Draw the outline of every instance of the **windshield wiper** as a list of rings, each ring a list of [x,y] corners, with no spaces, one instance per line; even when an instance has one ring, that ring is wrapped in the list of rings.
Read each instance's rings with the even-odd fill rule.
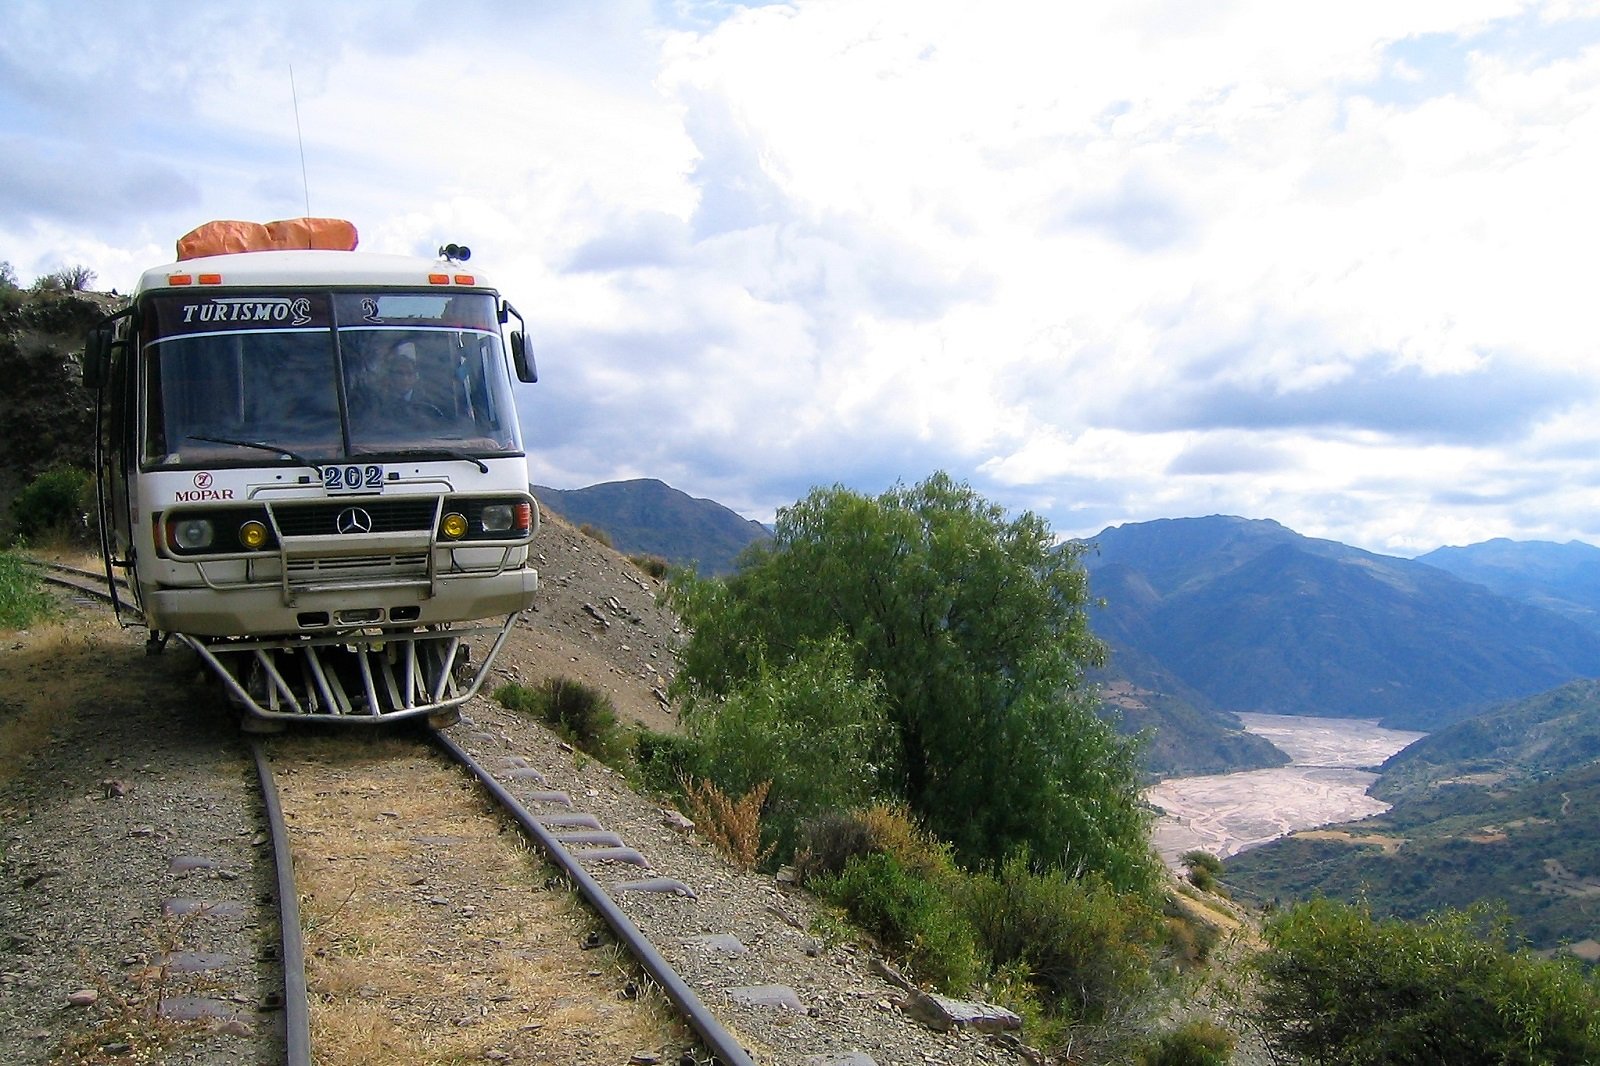
[[[482,459],[460,450],[444,448],[413,448],[405,449],[385,450],[374,452],[351,453],[352,458],[414,458],[418,459],[439,458],[455,459],[475,464],[481,472],[488,473],[490,469]]]
[[[189,434],[186,439],[234,446],[264,451],[291,459],[304,466],[320,470],[320,465],[291,450],[265,443],[193,434]]]

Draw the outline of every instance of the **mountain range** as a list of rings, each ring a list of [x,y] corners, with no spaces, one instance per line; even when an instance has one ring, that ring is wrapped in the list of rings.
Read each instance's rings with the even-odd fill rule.
[[[736,556],[752,543],[770,537],[770,532],[761,524],[742,517],[730,509],[709,499],[695,498],[654,478],[602,483],[568,491],[530,484],[530,491],[546,507],[558,513],[575,526],[587,525],[605,532],[617,550],[628,555],[656,555],[676,567],[692,567],[705,576],[725,575],[733,570]]]
[[[1534,564],[1546,554],[1536,546],[1519,568],[1517,553],[1500,545],[1494,556],[1504,593],[1425,561],[1378,555],[1332,541],[1307,538],[1271,521],[1215,516],[1147,522],[1108,528],[1090,540],[1084,558],[1094,594],[1106,602],[1090,623],[1112,649],[1112,667],[1140,687],[1170,693],[1202,710],[1375,718],[1394,728],[1431,730],[1468,717],[1493,703],[1536,693],[1578,678],[1600,675],[1600,632],[1577,619],[1584,601],[1570,597],[1561,611],[1551,606],[1552,590],[1562,585]],[[1468,551],[1438,557],[1454,566],[1485,565]],[[1600,557],[1588,574],[1600,582]]]

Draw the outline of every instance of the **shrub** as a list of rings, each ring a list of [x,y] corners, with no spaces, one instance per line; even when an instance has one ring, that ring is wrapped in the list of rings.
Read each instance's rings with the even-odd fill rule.
[[[635,779],[646,789],[669,794],[681,794],[683,782],[705,777],[704,757],[700,742],[680,734],[641,729],[635,736],[633,751]]]
[[[663,557],[653,554],[641,554],[629,556],[631,562],[643,572],[658,580],[663,579],[667,574],[670,568],[669,562]]]
[[[684,716],[689,735],[699,743],[705,775],[726,795],[745,794],[763,782],[771,782],[764,817],[764,832],[781,857],[792,855],[800,822],[827,810],[846,809],[870,799],[876,783],[875,771],[889,729],[876,684],[856,678],[847,651],[838,640],[807,646],[778,669],[761,664],[755,675],[719,699],[690,698]]]
[[[1600,988],[1572,965],[1504,947],[1504,921],[1483,911],[1443,912],[1422,923],[1374,919],[1366,907],[1319,899],[1287,910],[1265,928],[1267,947],[1250,966],[1260,983],[1253,1014],[1274,1053],[1320,1064],[1447,1062],[1455,1066],[1482,1064],[1574,1064],[1600,1061]]]
[[[908,808],[902,805],[877,804],[863,811],[860,816],[869,834],[875,850],[891,855],[907,870],[934,883],[949,886],[962,879],[962,875],[950,845],[937,839],[919,826]]]
[[[851,918],[879,940],[885,949],[902,957],[915,976],[940,988],[958,994],[969,988],[979,972],[979,957],[972,930],[947,892],[904,869],[891,855],[873,854],[850,860],[838,875],[819,877],[811,883],[823,897],[845,908]]]
[[[800,824],[794,862],[797,878],[804,883],[815,877],[839,875],[850,860],[864,857],[876,850],[872,834],[863,819],[857,814],[829,810]]]
[[[1138,1066],[1227,1066],[1235,1043],[1232,1033],[1209,1021],[1196,1019],[1187,1022],[1177,1029],[1161,1034],[1150,1042],[1135,1060]]]
[[[20,491],[12,501],[11,512],[16,536],[30,542],[57,540],[75,543],[87,543],[91,540],[94,484],[92,476],[81,470],[70,468],[55,468],[41,474]]]
[[[618,764],[624,761],[629,747],[619,729],[614,708],[607,696],[585,683],[563,678],[548,678],[535,689],[516,683],[507,683],[495,691],[494,697],[507,708],[539,718],[554,727],[558,733],[579,749],[609,764]]]
[[[49,596],[40,589],[35,569],[23,559],[10,552],[0,552],[0,629],[20,629],[29,626],[37,619],[48,613],[52,602]]]
[[[1213,854],[1199,849],[1186,852],[1180,859],[1187,870],[1190,882],[1196,887],[1204,891],[1214,891],[1223,868],[1222,860]]]
[[[588,523],[579,525],[579,532],[594,541],[608,548],[613,548],[612,539],[606,531]]]
[[[1182,964],[1188,967],[1200,967],[1208,962],[1220,938],[1220,933],[1216,927],[1195,919],[1181,911],[1169,911],[1166,920],[1166,932],[1168,945]]]
[[[768,794],[770,782],[763,782],[737,800],[729,799],[707,780],[688,782],[685,791],[687,804],[697,829],[721,851],[742,868],[751,869],[771,854],[772,846],[762,849],[760,824],[762,806]]]
[[[1056,1012],[1080,1021],[1097,1022],[1149,989],[1151,959],[1160,926],[1144,894],[1118,892],[1096,873],[1073,879],[1053,870],[1033,871],[1025,851],[1008,858],[996,875],[972,875],[966,890],[966,912],[994,966],[1025,965],[1032,980],[1054,1000]]]

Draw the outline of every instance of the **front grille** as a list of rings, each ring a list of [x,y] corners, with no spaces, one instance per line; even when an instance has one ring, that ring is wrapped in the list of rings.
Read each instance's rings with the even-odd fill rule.
[[[370,516],[372,533],[388,533],[432,530],[435,522],[437,503],[436,497],[385,499],[361,498],[303,503],[279,503],[272,506],[272,514],[282,535],[290,537],[336,535],[339,531],[338,516],[349,508],[360,508]]]
[[[427,574],[428,558],[426,553],[411,554],[389,554],[369,556],[341,557],[329,559],[290,559],[288,569],[291,580],[302,581],[318,578],[336,578],[349,579],[361,577],[422,576]]]

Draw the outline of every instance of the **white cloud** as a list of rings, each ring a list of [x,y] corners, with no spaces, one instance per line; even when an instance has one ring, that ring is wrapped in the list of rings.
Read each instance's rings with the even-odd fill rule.
[[[561,485],[651,475],[766,517],[811,484],[844,481],[873,491],[945,466],[1008,505],[1038,507],[1060,527],[1223,510],[1369,546],[1423,549],[1467,534],[1599,536],[1592,401],[1600,384],[1588,314],[1588,250],[1600,244],[1600,205],[1587,185],[1600,159],[1600,15],[1586,5],[1496,0],[1340,5],[1132,3],[1093,10],[1018,0],[985,6],[930,0],[809,0],[772,6],[567,2],[514,11],[490,4],[310,5],[157,11],[16,3],[0,53],[0,140],[10,161],[0,192],[0,253],[26,275],[81,261],[123,289],[184,230],[210,217],[281,217],[305,210],[287,69],[293,63],[313,211],[353,218],[371,249],[425,252],[444,240],[463,241],[531,321],[545,381],[524,396],[536,479]]]

